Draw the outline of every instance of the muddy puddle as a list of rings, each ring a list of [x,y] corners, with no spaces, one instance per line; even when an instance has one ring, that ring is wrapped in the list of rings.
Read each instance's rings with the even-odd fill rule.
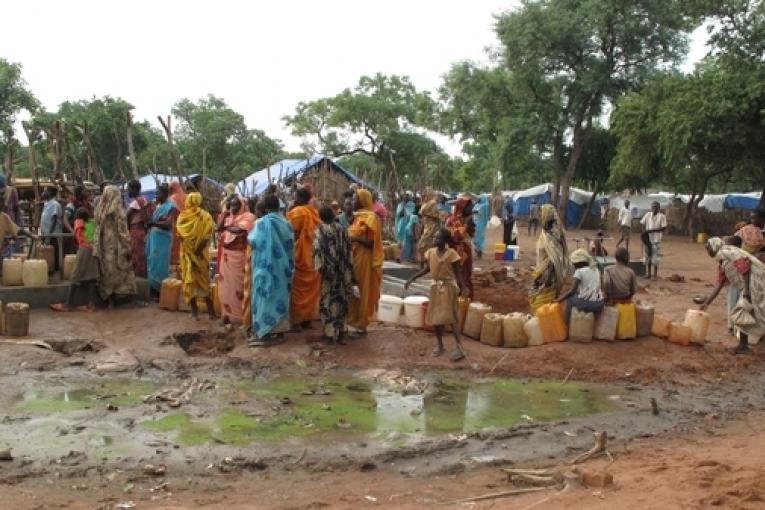
[[[558,420],[612,412],[619,409],[617,389],[549,381],[530,381],[507,379],[467,379],[448,374],[432,374],[416,377],[381,371],[370,371],[353,374],[336,374],[318,377],[224,378],[206,382],[179,407],[173,407],[149,397],[166,389],[169,384],[183,384],[176,380],[166,383],[101,378],[94,380],[39,384],[16,395],[0,425],[2,441],[19,453],[34,458],[41,454],[40,447],[48,454],[64,455],[71,451],[85,451],[89,457],[106,461],[138,456],[157,446],[186,447],[246,446],[253,443],[298,444],[310,438],[311,444],[353,444],[363,441],[395,448],[429,438],[494,429],[506,429],[518,424]]]

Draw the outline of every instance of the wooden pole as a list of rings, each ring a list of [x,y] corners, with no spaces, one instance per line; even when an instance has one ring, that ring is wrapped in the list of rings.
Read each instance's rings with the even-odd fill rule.
[[[160,116],[157,117],[165,132],[168,150],[175,167],[176,175],[181,183],[183,185],[185,174],[180,161],[180,158],[174,144],[171,121],[172,117],[168,114],[166,121]]]
[[[137,164],[135,151],[133,141],[133,129],[132,114],[129,110],[127,113],[127,142],[132,173],[133,179],[138,180],[140,179]]]

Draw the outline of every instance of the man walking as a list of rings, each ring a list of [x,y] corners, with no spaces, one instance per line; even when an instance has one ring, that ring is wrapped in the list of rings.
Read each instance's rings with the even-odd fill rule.
[[[617,250],[623,242],[628,252],[629,250],[631,228],[633,217],[630,206],[630,201],[625,199],[624,205],[619,212],[618,223],[621,237],[616,244]]]
[[[661,243],[664,231],[666,230],[667,224],[666,216],[660,210],[660,204],[654,201],[651,206],[651,211],[645,214],[641,221],[644,231],[642,237],[646,253],[645,257],[646,269],[646,278],[650,278],[654,281],[658,279],[658,268],[661,262]],[[653,267],[653,273],[650,271]]]

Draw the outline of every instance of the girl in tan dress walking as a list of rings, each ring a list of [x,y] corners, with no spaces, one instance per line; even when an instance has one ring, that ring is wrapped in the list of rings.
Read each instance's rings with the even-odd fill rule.
[[[425,266],[419,272],[412,276],[405,285],[405,290],[418,278],[430,273],[433,280],[430,291],[430,300],[426,320],[434,328],[437,342],[432,356],[439,356],[444,353],[443,336],[445,326],[451,326],[456,342],[455,349],[452,353],[451,360],[457,362],[465,357],[461,342],[459,327],[459,313],[458,300],[460,293],[466,297],[469,292],[463,280],[460,264],[460,256],[453,248],[446,248],[451,239],[451,235],[449,229],[441,228],[435,236],[435,246],[425,252]]]

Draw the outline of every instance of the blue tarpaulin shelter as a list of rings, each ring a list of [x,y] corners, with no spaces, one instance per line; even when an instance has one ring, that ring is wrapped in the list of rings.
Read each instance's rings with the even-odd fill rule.
[[[724,206],[727,209],[740,209],[752,211],[758,209],[761,197],[761,192],[756,193],[736,194],[729,194],[725,197]]]
[[[156,176],[151,175],[145,176],[140,178],[141,188],[141,194],[151,200],[156,199],[157,183],[158,180],[160,184],[173,182],[179,180],[176,176],[165,174],[156,174]],[[205,178],[205,182],[221,190],[221,195],[223,192],[223,185],[213,179]],[[190,179],[196,178],[202,174],[191,174],[187,177]]]
[[[308,171],[325,166],[332,170],[340,173],[349,181],[371,189],[373,188],[352,173],[341,166],[325,155],[315,155],[307,159],[285,159],[274,164],[269,167],[255,172],[237,183],[237,191],[244,196],[252,196],[263,193],[269,184],[269,174],[272,183],[285,184],[299,178]]]
[[[539,185],[519,192],[514,193],[514,214],[516,217],[521,216],[525,216],[529,215],[532,200],[536,200],[538,204],[547,204],[551,203],[552,191],[552,184],[548,184]],[[569,202],[567,206],[567,226],[578,226],[584,210],[592,197],[591,193],[574,188],[570,188]],[[594,215],[600,214],[600,199],[595,199],[591,213]]]

